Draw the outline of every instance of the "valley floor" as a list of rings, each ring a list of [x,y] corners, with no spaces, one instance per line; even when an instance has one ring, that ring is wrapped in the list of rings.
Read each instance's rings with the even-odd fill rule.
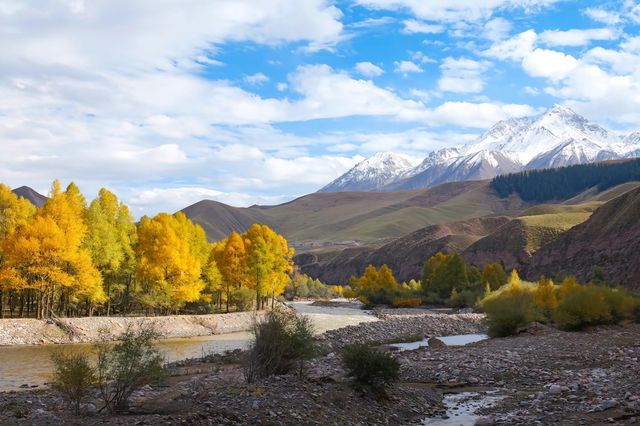
[[[100,424],[119,425],[196,424],[200,425],[281,424],[285,425],[318,424],[326,425],[419,424],[426,418],[434,419],[429,425],[456,415],[445,411],[443,394],[475,390],[481,396],[488,391],[503,398],[495,406],[479,410],[480,424],[577,424],[636,424],[640,419],[640,324],[611,327],[600,327],[587,332],[569,333],[539,326],[518,337],[486,340],[466,346],[427,348],[395,353],[402,365],[401,382],[389,391],[389,399],[381,401],[360,395],[351,390],[336,349],[349,341],[356,341],[377,332],[388,341],[401,339],[419,327],[427,335],[459,334],[478,331],[481,322],[471,314],[455,315],[433,314],[417,316],[402,315],[326,333],[321,340],[327,349],[327,355],[309,362],[306,377],[291,375],[270,378],[253,385],[245,384],[237,353],[213,357],[207,361],[185,362],[174,366],[172,375],[163,387],[146,387],[133,398],[131,414],[111,417],[95,414],[82,417],[71,416],[61,400],[48,390],[0,393],[0,424]]]

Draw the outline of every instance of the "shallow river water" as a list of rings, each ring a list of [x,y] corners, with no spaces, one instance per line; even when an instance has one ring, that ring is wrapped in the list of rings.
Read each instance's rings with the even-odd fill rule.
[[[92,344],[65,344],[63,345],[25,345],[0,347],[0,391],[13,390],[19,389],[21,385],[43,385],[49,377],[52,368],[50,358],[52,353],[59,350],[71,352],[91,353]],[[167,339],[159,341],[158,345],[168,362],[198,357],[210,353],[222,353],[227,350],[240,349],[247,347],[251,338],[251,332],[238,332],[226,334],[177,339]],[[365,311],[351,308],[311,306],[310,302],[293,302],[292,306],[301,313],[310,317],[313,321],[316,333],[369,321],[374,321],[378,319]]]

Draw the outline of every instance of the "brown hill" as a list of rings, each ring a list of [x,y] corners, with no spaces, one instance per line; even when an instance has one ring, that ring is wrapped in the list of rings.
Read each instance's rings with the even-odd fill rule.
[[[311,252],[298,255],[295,260],[304,273],[330,283],[346,283],[351,275],[360,276],[368,264],[379,266],[386,264],[392,268],[397,279],[404,281],[420,277],[424,263],[429,257],[440,251],[447,252],[460,252],[477,240],[509,222],[510,218],[504,216],[494,217],[476,218],[465,221],[429,226],[377,247],[361,247],[345,249],[338,252]]]
[[[640,289],[640,188],[636,188],[615,198],[598,208],[588,220],[572,228],[538,250],[532,257],[526,272],[527,277],[533,279],[542,274],[550,276],[573,274],[584,280],[589,279],[594,265],[602,268],[607,279],[636,290]]]
[[[298,249],[307,247],[312,243],[316,245],[353,245],[397,238],[427,226],[466,220],[479,216],[516,214],[531,205],[523,202],[517,197],[501,198],[489,187],[488,181],[450,182],[433,188],[408,191],[374,193],[370,192],[352,193],[317,193],[304,196],[290,202],[275,206],[254,206],[247,208],[237,208],[211,201],[202,201],[182,210],[186,215],[203,226],[210,240],[218,240],[233,230],[242,231],[253,222],[265,223],[283,235]]]
[[[464,250],[462,255],[467,263],[481,267],[488,263],[497,262],[501,263],[506,270],[515,269],[522,270],[529,262],[532,255],[543,245],[551,241],[572,227],[587,220],[592,213],[601,203],[595,202],[590,202],[579,205],[540,205],[527,210],[518,217],[497,229],[496,231],[477,241]]]
[[[261,215],[259,210],[248,208],[237,208],[212,200],[203,200],[183,209],[182,212],[193,221],[199,224],[204,228],[209,240],[216,241],[226,238],[232,231],[245,232],[253,223],[261,223],[273,226],[271,222],[266,221]]]
[[[24,198],[31,202],[31,203],[37,207],[42,207],[48,198],[45,196],[39,193],[33,189],[27,186],[22,186],[12,190],[15,194]]]

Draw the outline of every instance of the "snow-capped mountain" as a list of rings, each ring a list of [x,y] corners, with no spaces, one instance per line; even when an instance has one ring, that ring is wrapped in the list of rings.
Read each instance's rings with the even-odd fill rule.
[[[322,192],[398,190],[422,188],[446,182],[492,178],[500,174],[515,172],[527,169],[552,168],[592,162],[635,157],[640,156],[640,132],[634,132],[622,138],[598,125],[590,122],[567,107],[555,105],[537,117],[512,119],[500,121],[475,140],[461,147],[449,147],[432,152],[421,163],[412,165],[411,159],[392,153],[380,153],[360,163],[335,181],[323,188]]]
[[[346,173],[320,190],[320,192],[374,191],[381,189],[392,182],[396,180],[405,173],[415,168],[421,160],[409,156],[388,152],[381,152],[359,163]]]

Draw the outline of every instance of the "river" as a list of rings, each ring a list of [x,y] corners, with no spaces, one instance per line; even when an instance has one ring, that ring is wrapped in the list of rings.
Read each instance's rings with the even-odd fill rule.
[[[66,344],[62,345],[25,345],[0,347],[0,391],[20,389],[20,385],[41,386],[47,381],[51,373],[52,367],[50,357],[56,351],[64,351],[86,353],[92,353],[92,344]],[[251,338],[251,332],[237,332],[225,334],[178,339],[167,339],[159,341],[158,345],[165,358],[169,362],[198,357],[210,353],[221,353],[227,350],[242,349],[247,347]],[[353,308],[341,307],[312,306],[310,302],[294,302],[289,304],[299,312],[311,318],[317,334],[326,331],[377,319],[368,312]]]

